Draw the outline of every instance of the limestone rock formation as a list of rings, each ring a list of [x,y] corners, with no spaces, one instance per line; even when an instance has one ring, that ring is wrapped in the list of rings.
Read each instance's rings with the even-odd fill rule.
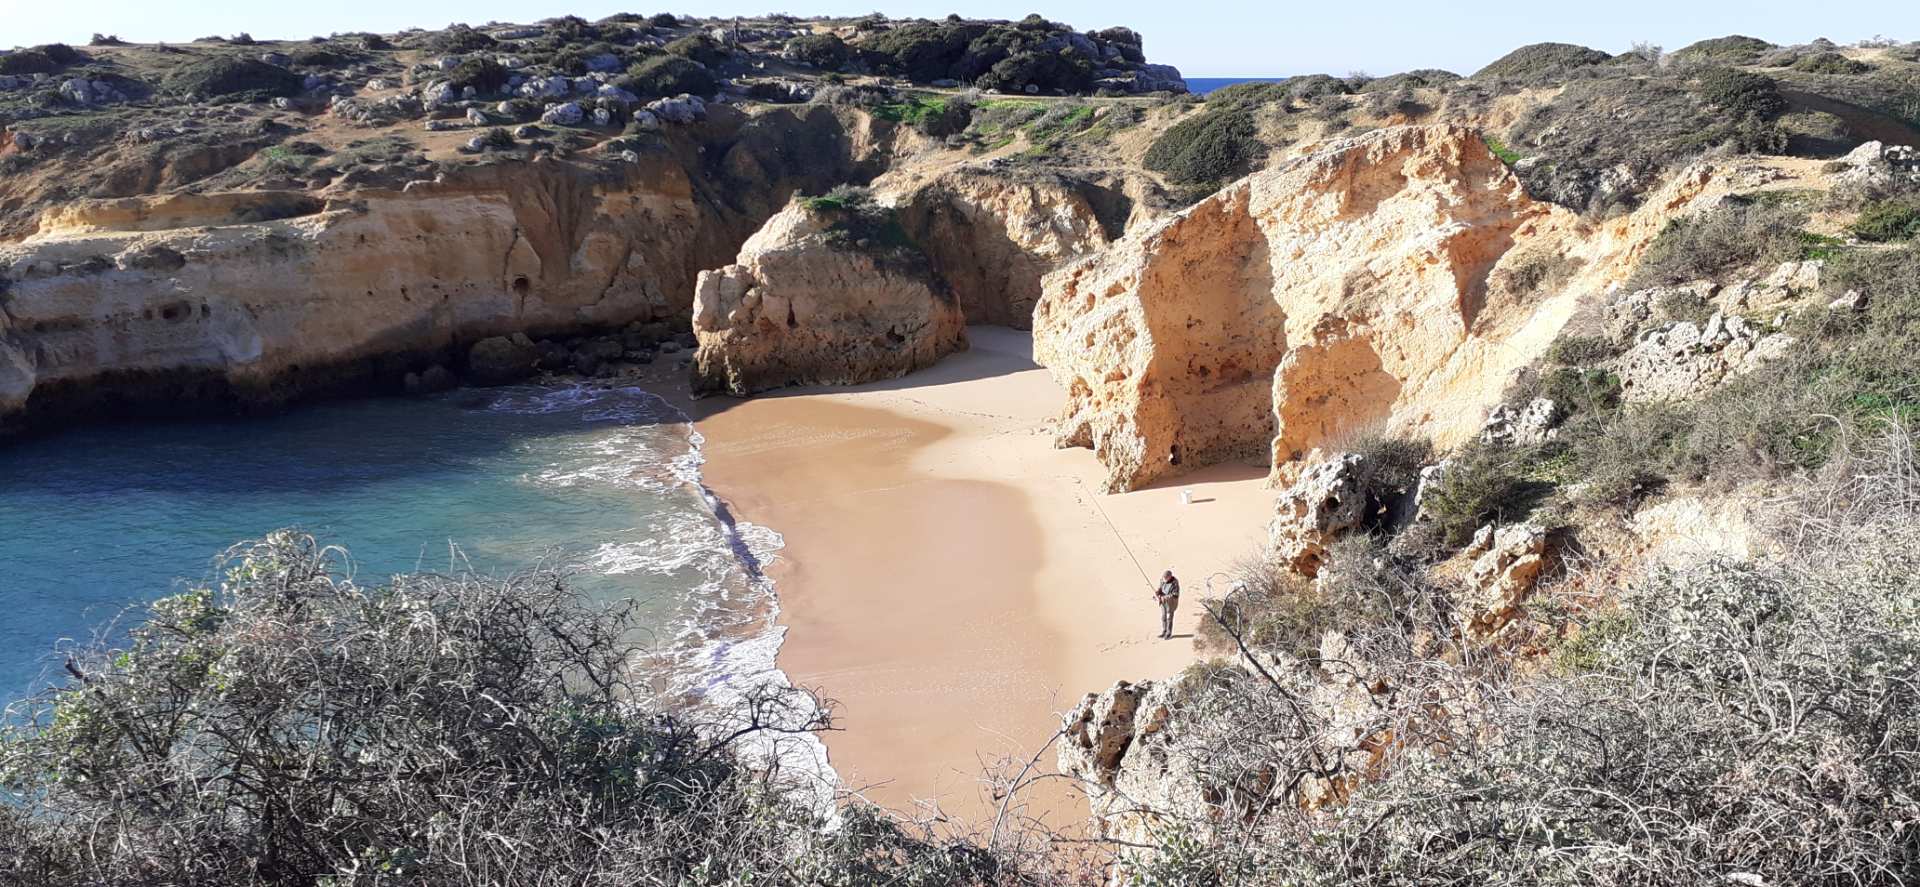
[[[1481,433],[1481,441],[1496,446],[1532,446],[1552,439],[1563,414],[1557,402],[1546,398],[1535,398],[1522,407],[1514,407],[1504,403],[1496,406],[1491,412]]]
[[[1365,457],[1349,453],[1308,467],[1276,499],[1274,516],[1269,528],[1269,546],[1277,562],[1286,564],[1295,572],[1310,577],[1316,575],[1326,556],[1327,546],[1340,534],[1359,526],[1364,516],[1366,497],[1358,482]]]
[[[1478,535],[1469,551],[1480,550],[1468,573],[1467,600],[1462,612],[1467,618],[1469,632],[1482,636],[1494,634],[1518,616],[1521,606],[1534,589],[1547,565],[1549,536],[1544,529],[1530,524],[1518,524]]]
[[[818,210],[796,200],[745,243],[735,264],[700,273],[694,297],[694,331],[699,341],[693,372],[696,392],[745,395],[780,387],[805,384],[852,384],[894,377],[932,365],[943,356],[966,348],[966,320],[957,301],[910,256],[846,230],[848,210]]]
[[[432,179],[351,173],[322,190],[216,191],[49,203],[17,239],[0,239],[0,434],[69,417],[113,418],[128,410],[159,412],[268,406],[316,392],[371,386],[399,388],[407,372],[463,364],[474,341],[521,332],[537,338],[614,330],[631,323],[686,322],[697,273],[731,260],[741,243],[797,189],[817,193],[837,183],[869,180],[890,162],[890,133],[857,111],[809,105],[750,114],[723,108],[697,133],[673,133],[663,149],[617,161],[588,154],[444,166]]]
[[[1615,364],[1625,399],[1635,402],[1666,401],[1695,397],[1738,375],[1743,374],[1787,353],[1795,340],[1785,333],[1764,333],[1739,316],[1715,313],[1704,326],[1685,321],[1645,333]]]
[[[1659,228],[1627,218],[1591,230],[1565,210],[1533,200],[1472,130],[1454,126],[1396,127],[1330,143],[1234,184],[1203,201],[1047,278],[1035,321],[1035,353],[1070,395],[1058,438],[1063,445],[1091,446],[1108,469],[1108,490],[1127,490],[1183,470],[1225,460],[1270,455],[1277,468],[1356,428],[1379,424],[1425,433],[1444,446],[1476,433],[1509,375],[1544,350],[1571,313],[1578,293],[1598,290]],[[1561,291],[1513,297],[1490,292],[1488,278],[1523,247],[1561,252],[1584,269]],[[1673,212],[1691,193],[1650,202],[1652,212]]]
[[[902,198],[901,221],[924,250],[931,268],[955,294],[969,323],[1001,325],[1021,329],[1030,328],[1043,276],[1061,265],[1103,249],[1119,232],[1128,198],[1100,185],[1059,176],[997,174],[978,167],[965,167],[919,185]]]

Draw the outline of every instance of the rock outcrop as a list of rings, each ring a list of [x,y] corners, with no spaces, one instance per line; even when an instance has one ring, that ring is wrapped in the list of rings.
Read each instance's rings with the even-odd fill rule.
[[[1785,333],[1763,332],[1739,316],[1716,313],[1703,325],[1682,321],[1665,328],[1646,332],[1615,364],[1625,399],[1635,402],[1668,401],[1696,397],[1737,376],[1749,372],[1789,352],[1795,339]]]
[[[394,379],[413,361],[448,358],[461,343],[521,331],[559,330],[667,317],[687,310],[686,292],[706,245],[690,182],[675,164],[661,163],[615,175],[558,162],[482,167],[396,191],[356,192],[352,199],[287,201],[294,217],[252,222],[254,200],[139,198],[71,206],[50,215],[40,236],[0,247],[0,273],[9,281],[0,324],[0,418],[23,409],[77,410],[89,388],[158,399],[183,385],[219,402],[276,402],[365,370],[367,361],[395,360]]]
[[[968,322],[1030,329],[1044,275],[1066,263],[1098,251],[1119,235],[1131,202],[1116,189],[1054,175],[1025,174],[1013,176],[967,166],[919,186],[902,199],[901,221],[925,252],[930,267],[956,295]]]
[[[795,200],[745,243],[735,264],[700,273],[695,293],[693,328],[699,342],[693,373],[696,392],[744,395],[786,386],[809,384],[851,384],[895,377],[932,365],[943,356],[966,348],[966,320],[957,301],[925,269],[913,248],[888,246],[847,230],[849,210],[823,210]]]
[[[473,342],[520,332],[536,338],[611,331],[630,324],[687,323],[697,273],[729,261],[741,243],[796,190],[818,193],[837,183],[868,181],[889,162],[891,130],[857,112],[812,106],[747,115],[730,109],[714,115],[701,132],[676,134],[661,147],[623,159],[509,159],[448,167],[432,178],[346,177],[323,191],[189,192],[61,203],[39,214],[31,236],[0,243],[0,434],[70,418],[113,418],[125,414],[244,409],[328,391],[401,387],[405,376],[436,365],[463,371]]]
[[[1477,556],[1470,568],[1461,612],[1471,633],[1482,637],[1495,634],[1519,615],[1523,604],[1532,593],[1549,563],[1549,535],[1544,529],[1530,524],[1518,524],[1497,529],[1483,528],[1467,551]]]
[[[1421,433],[1445,447],[1475,434],[1512,374],[1544,352],[1581,299],[1621,277],[1668,218],[1686,208],[1711,180],[1704,170],[1688,170],[1632,216],[1591,227],[1564,209],[1533,200],[1473,131],[1452,125],[1391,128],[1319,146],[1296,159],[1257,173],[1046,278],[1035,316],[1035,355],[1069,394],[1057,440],[1063,445],[1092,447],[1108,470],[1107,490],[1124,491],[1191,468],[1233,459],[1270,457],[1276,471],[1345,434],[1370,425]],[[1488,284],[1495,272],[1551,255],[1575,269],[1555,292],[1508,293]]]
[[[1364,516],[1366,497],[1358,482],[1365,457],[1349,453],[1308,467],[1276,499],[1274,514],[1269,530],[1269,546],[1276,561],[1305,576],[1315,576],[1326,557],[1328,545],[1340,534],[1358,527]]]

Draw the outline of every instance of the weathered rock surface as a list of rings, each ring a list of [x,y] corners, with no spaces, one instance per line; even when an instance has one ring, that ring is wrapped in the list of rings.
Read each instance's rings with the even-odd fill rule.
[[[1359,526],[1364,516],[1366,497],[1358,482],[1364,459],[1361,455],[1349,453],[1309,466],[1277,497],[1273,519],[1269,528],[1269,546],[1276,560],[1302,575],[1316,576],[1326,556],[1328,545],[1340,534]]]
[[[379,384],[398,388],[408,370],[464,365],[472,342],[520,331],[536,337],[615,329],[629,323],[686,318],[698,272],[726,262],[753,230],[797,189],[817,193],[837,182],[869,178],[880,170],[888,143],[851,127],[833,108],[795,107],[748,119],[728,118],[724,153],[689,164],[662,152],[616,164],[562,160],[512,161],[458,169],[401,187],[336,187],[326,192],[254,191],[72,201],[42,212],[33,237],[0,243],[0,434],[66,418],[277,404],[307,394]],[[801,162],[791,146],[796,140],[817,148]]]
[[[1561,208],[1534,201],[1473,131],[1455,126],[1396,127],[1333,142],[1234,184],[1187,210],[1129,235],[1108,250],[1048,275],[1035,316],[1035,355],[1069,394],[1058,442],[1092,447],[1107,469],[1109,491],[1127,490],[1208,463],[1270,455],[1276,471],[1340,436],[1370,424],[1426,435],[1445,447],[1474,435],[1511,375],[1546,349],[1581,299],[1623,276],[1666,220],[1689,205],[1711,181],[1705,168],[1686,171],[1633,215],[1592,227]],[[1523,254],[1556,253],[1580,267],[1561,290],[1518,298],[1489,298],[1489,276]]]
[[[1472,550],[1483,549],[1470,568],[1462,613],[1467,617],[1469,631],[1480,636],[1493,635],[1519,615],[1521,607],[1534,590],[1548,564],[1549,537],[1545,529],[1529,524],[1518,524],[1477,535]]]
[[[913,260],[903,261],[875,243],[863,246],[835,236],[836,213],[816,211],[797,200],[767,222],[742,248],[736,264],[700,273],[695,293],[693,327],[699,342],[693,374],[696,392],[744,395],[791,385],[857,383],[895,377],[931,365],[945,355],[966,348],[966,320],[957,301]]]
[[[956,295],[968,322],[1030,329],[1044,275],[1061,265],[1103,249],[1119,231],[1125,197],[1093,183],[1052,176],[1024,175],[1016,178],[976,168],[962,168],[920,186],[903,198],[901,221],[926,253],[930,266]]]
[[[1562,411],[1555,401],[1545,398],[1535,398],[1522,407],[1515,407],[1504,403],[1496,406],[1491,412],[1481,434],[1482,442],[1495,446],[1529,446],[1539,444],[1555,437],[1556,426],[1562,417]]]
[[[1666,328],[1648,331],[1627,352],[1618,358],[1615,365],[1625,399],[1634,402],[1669,401],[1695,397],[1789,352],[1795,340],[1785,333],[1765,333],[1738,316],[1715,313],[1703,326],[1681,321]]]

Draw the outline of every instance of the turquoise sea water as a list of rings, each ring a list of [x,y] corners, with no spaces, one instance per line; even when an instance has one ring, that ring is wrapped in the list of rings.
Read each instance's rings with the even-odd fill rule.
[[[772,591],[759,570],[781,546],[776,533],[732,520],[699,482],[699,438],[685,418],[660,399],[638,389],[513,387],[416,399],[376,399],[313,405],[271,418],[92,427],[0,446],[0,696],[9,701],[47,686],[60,670],[62,646],[117,636],[111,624],[126,607],[214,578],[214,559],[226,546],[283,527],[296,527],[350,550],[362,585],[398,571],[446,571],[466,563],[483,572],[511,572],[553,555],[578,567],[577,586],[597,596],[639,600],[669,691],[716,692],[773,675]]]

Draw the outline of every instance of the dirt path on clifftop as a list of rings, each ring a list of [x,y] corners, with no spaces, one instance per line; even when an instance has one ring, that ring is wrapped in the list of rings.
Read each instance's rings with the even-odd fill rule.
[[[1058,727],[1058,712],[1114,682],[1172,675],[1194,659],[1191,639],[1206,577],[1259,543],[1271,504],[1262,466],[1224,466],[1162,488],[1118,496],[1097,495],[1101,467],[1086,450],[1056,450],[1042,427],[1063,401],[1049,377],[1031,363],[1025,333],[975,327],[972,350],[907,379],[847,389],[813,390],[746,401],[702,401],[698,424],[706,438],[706,477],[741,517],[782,532],[788,544],[774,568],[787,636],[779,661],[792,679],[838,700],[842,731],[826,737],[834,766],[846,781],[880,803],[903,809],[923,800],[962,820],[985,821],[994,807],[978,782],[984,764],[1008,755],[1023,759],[1038,751]],[[1175,568],[1188,588],[1175,642],[1156,641],[1157,617],[1143,573]],[[1085,816],[1084,802],[1057,788],[1034,794],[1032,813],[1066,825]],[[1194,505],[1179,504],[1183,489],[1193,489]]]

